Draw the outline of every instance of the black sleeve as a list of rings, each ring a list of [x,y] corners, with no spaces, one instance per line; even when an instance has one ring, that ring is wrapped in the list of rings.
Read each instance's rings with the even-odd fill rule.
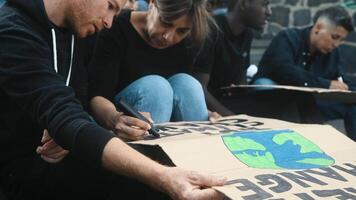
[[[339,57],[338,73],[338,77],[342,77],[344,83],[346,83],[351,91],[356,91],[356,84],[352,79],[351,75],[347,73],[343,65],[341,64],[346,62],[341,62],[340,59],[341,59],[340,56],[340,51],[337,50],[339,49],[336,49],[338,57]]]
[[[229,41],[220,30],[215,30],[212,35],[212,38],[207,41],[205,46],[202,50],[195,63],[194,67],[196,73],[210,74],[209,89],[216,91],[221,89],[221,87],[228,86],[238,80],[239,83],[244,82],[246,73],[243,66],[243,60],[242,56],[237,54],[233,49]]]
[[[74,89],[76,96],[81,103],[85,110],[88,110],[88,74],[88,70],[89,62],[92,57],[94,47],[96,38],[96,35],[94,35],[84,38],[76,38],[74,48],[74,55],[73,66],[71,78],[70,82],[70,86]]]
[[[305,86],[305,82],[310,87],[329,88],[330,80],[320,77],[314,75],[310,72],[306,70],[301,66],[299,66],[295,63],[295,59],[298,49],[295,43],[299,42],[292,42],[285,33],[282,32],[273,39],[270,45],[264,54],[259,65],[259,71],[256,77],[265,77],[270,78],[279,83],[284,85]]]
[[[218,35],[219,35],[217,30],[213,29],[212,31],[213,31],[211,35],[205,40],[199,49],[197,54],[194,60],[193,67],[193,72],[195,73],[210,74],[214,67],[215,63],[220,56],[216,55],[218,53],[217,50],[217,46],[219,43],[219,39]]]
[[[123,36],[121,32],[118,18],[116,18],[111,29],[105,30],[99,33],[95,46],[94,53],[89,65],[89,98],[97,96],[102,96],[112,101],[114,97],[117,92],[119,71],[124,53],[125,42]]]
[[[20,28],[12,22],[7,24],[3,23],[0,32],[0,87],[3,93],[16,103],[24,112],[31,116],[32,120],[38,123],[41,128],[48,129],[51,136],[57,144],[68,150],[79,159],[83,159],[97,165],[101,165],[102,152],[105,145],[113,136],[111,133],[97,126],[90,121],[89,116],[83,109],[71,88],[66,86],[64,82],[59,75],[57,75],[53,68],[52,52],[49,46],[43,40],[40,36],[30,32],[31,28],[21,23]],[[21,134],[27,133],[17,133],[21,138]]]
[[[356,91],[356,84],[353,80],[352,82],[352,77],[348,74],[344,73],[343,72],[341,76],[342,78],[344,83],[348,85],[350,91]]]

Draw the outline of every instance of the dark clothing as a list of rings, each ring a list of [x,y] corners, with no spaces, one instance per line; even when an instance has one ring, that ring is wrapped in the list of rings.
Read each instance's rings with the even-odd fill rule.
[[[51,165],[43,161],[36,153],[36,148],[40,143],[44,128],[48,129],[51,136],[57,144],[70,151],[70,156],[83,167],[90,165],[94,169],[101,169],[101,161],[103,148],[114,135],[110,132],[92,123],[89,117],[75,96],[74,90],[70,87],[66,86],[65,81],[68,75],[71,56],[70,52],[71,48],[71,34],[67,31],[54,26],[49,20],[42,0],[9,0],[5,6],[0,9],[0,134],[0,181],[5,193],[12,199],[41,199],[39,198],[31,198],[30,194],[51,194],[53,189],[64,185],[55,184],[56,179],[50,180],[54,176],[61,177],[60,170],[50,171],[50,166],[59,167],[61,165]],[[83,71],[76,66],[86,62],[79,60],[78,47],[86,47],[79,44],[73,57],[73,69],[71,79],[71,84],[82,85],[79,74]],[[53,52],[51,29],[54,29],[58,40],[53,42],[57,44],[57,57]],[[58,58],[58,75],[54,69],[54,57]],[[30,185],[33,189],[28,189]]]
[[[88,108],[88,70],[87,68],[92,55],[96,39],[96,34],[85,38],[75,38],[74,47],[74,52],[73,66],[70,79],[70,85],[73,89],[76,97],[84,108],[86,111]],[[64,80],[68,77],[69,69],[71,58],[71,33],[66,29],[62,29],[54,27],[56,31],[57,51],[57,58],[58,66],[63,66],[58,68],[58,73]]]
[[[89,97],[88,96],[88,70],[89,62],[92,56],[97,34],[84,38],[76,39],[74,49],[74,58],[81,58],[79,59],[74,59],[73,64],[72,75],[70,82],[70,85],[73,89],[77,98],[81,103],[85,110],[88,110]]]
[[[279,33],[273,40],[263,56],[259,66],[259,70],[254,79],[263,78],[269,78],[281,85],[303,86],[307,87],[328,88],[330,87],[331,80],[336,80],[341,76],[344,82],[348,85],[350,90],[355,90],[356,87],[344,73],[342,68],[340,65],[340,58],[338,49],[333,50],[330,54],[323,54],[318,52],[313,55],[310,52],[310,42],[309,40],[311,28],[297,29],[288,29]],[[327,102],[317,101],[318,108],[325,118],[329,120],[340,118],[344,119],[346,129],[348,136],[354,140],[356,140],[356,122],[355,118],[356,114],[356,106],[353,104],[343,104],[332,102]]]
[[[342,118],[344,119],[345,130],[347,134],[352,140],[356,141],[356,107],[355,105],[345,104],[341,104],[336,102],[324,101],[320,101],[318,102],[317,102],[320,113],[328,120],[332,120]]]
[[[73,158],[70,153],[64,160],[57,164],[50,164],[46,162],[39,157],[30,157],[22,159],[7,165],[2,171],[0,182],[2,185],[4,192],[10,200],[79,200],[83,199],[88,200],[115,200],[119,199],[166,200],[170,198],[164,194],[154,191],[149,187],[130,178],[124,177],[97,167],[93,165],[85,165],[80,160]],[[153,159],[161,162],[166,165],[173,166],[173,164],[166,154],[157,146],[146,146],[131,144],[133,148],[144,153]]]
[[[89,200],[104,199],[108,200],[126,197],[130,199],[168,199],[168,197],[154,191],[150,188],[132,179],[120,176],[103,169],[101,161],[103,148],[114,135],[110,132],[92,123],[88,115],[75,97],[74,90],[83,92],[79,96],[85,96],[86,90],[85,60],[90,56],[90,52],[93,42],[93,38],[76,40],[74,51],[73,66],[70,85],[76,89],[66,86],[65,81],[69,73],[69,66],[71,62],[71,33],[66,30],[60,29],[51,24],[46,14],[42,0],[10,0],[0,11],[0,145],[0,186],[9,200],[33,199],[37,200],[54,199],[85,199]],[[46,163],[36,152],[36,148],[40,143],[44,128],[48,130],[55,142],[71,152],[62,161],[56,164]],[[52,27],[56,31],[57,56],[53,52],[51,32]],[[154,151],[151,157],[160,161],[167,161],[166,157],[155,157],[158,151]],[[58,75],[54,69],[54,57],[58,58]],[[143,149],[134,146],[137,150],[147,152]],[[169,161],[163,164],[173,164]]]
[[[51,24],[44,9],[43,0],[10,0],[0,11],[0,41],[1,45],[0,52],[0,128],[1,132],[0,139],[1,164],[25,156],[33,155],[43,133],[43,129],[48,129],[51,136],[58,144],[80,158],[100,167],[102,150],[106,144],[114,135],[90,122],[89,115],[85,112],[77,99],[72,88],[65,85],[64,78],[55,72],[53,59],[51,29],[59,29]],[[66,50],[58,50],[58,59],[67,59],[71,56],[61,54],[68,49],[65,45],[71,43],[65,41],[71,38],[71,34],[65,31],[59,31],[57,35],[63,44],[59,46]],[[58,62],[58,71],[63,74],[68,74],[69,61]]]
[[[348,84],[351,90],[356,89],[355,85],[353,85],[347,76],[343,74],[343,70],[340,65],[340,58],[338,48],[328,54],[323,54],[318,52],[313,55],[310,52],[310,42],[309,40],[311,28],[309,27],[302,29],[290,29],[280,32],[273,40],[261,59],[258,72],[254,78],[255,80],[262,77],[269,78],[278,83],[284,85],[303,86],[323,88],[329,88],[331,80],[336,80],[341,76],[346,84]]]
[[[117,93],[134,81],[144,76],[153,74],[162,76],[167,78],[177,73],[187,72],[191,69],[193,58],[191,52],[193,48],[188,48],[189,44],[185,40],[171,47],[163,49],[157,49],[150,46],[139,34],[133,26],[130,21],[132,11],[127,10],[123,10],[120,14],[114,21],[111,29],[102,31],[98,36],[93,58],[89,67],[89,97],[102,96],[112,101]]]
[[[206,41],[204,46],[201,51],[194,64],[194,68],[199,71],[210,74],[210,79],[208,85],[208,90],[215,96],[220,96],[220,88],[236,84],[246,83],[246,71],[250,64],[250,50],[253,37],[253,34],[251,30],[247,29],[242,33],[236,36],[232,33],[225,14],[223,14],[214,16],[216,21],[221,30],[213,30],[212,39]]]

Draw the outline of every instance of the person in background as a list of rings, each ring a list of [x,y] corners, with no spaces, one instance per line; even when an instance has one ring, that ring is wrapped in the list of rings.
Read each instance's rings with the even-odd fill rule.
[[[127,9],[139,11],[147,11],[148,7],[148,5],[146,1],[144,0],[127,0],[126,5],[125,3],[124,9]]]
[[[195,50],[208,35],[210,29],[209,24],[212,19],[206,9],[206,2],[202,0],[183,0],[179,1],[169,0],[152,0],[149,4],[149,8],[147,12],[123,11],[114,22],[112,29],[103,31],[98,37],[93,58],[89,67],[89,80],[90,106],[94,117],[104,127],[115,132],[118,136],[131,140],[142,139],[150,127],[148,123],[122,114],[117,108],[118,101],[122,99],[136,110],[149,113],[155,123],[159,123],[171,121],[203,121],[208,120],[209,114],[201,85],[196,79],[189,75],[195,54]]]
[[[264,54],[259,65],[260,68],[254,78],[254,84],[262,84],[266,85],[275,84],[310,87],[345,90],[356,90],[355,84],[344,74],[342,66],[340,66],[340,55],[337,48],[350,32],[354,30],[352,19],[346,10],[343,7],[338,6],[331,7],[318,11],[315,16],[313,26],[301,29],[291,28],[280,32],[272,41],[270,45]],[[340,118],[344,119],[347,135],[354,140],[356,140],[356,106],[353,104],[343,104],[332,102],[318,101],[317,104],[319,110],[326,120]]]
[[[76,67],[75,60],[80,59],[80,52],[75,52],[75,37],[85,37],[105,28],[110,28],[114,17],[125,4],[125,0],[9,0],[0,10],[0,153],[0,184],[3,191],[9,199],[110,199],[117,199],[128,196],[133,199],[203,199],[221,199],[222,195],[210,187],[224,184],[225,180],[174,167],[168,167],[160,164],[139,153],[108,131],[93,123],[77,99],[71,85],[71,73]],[[134,179],[146,184],[140,186]]]
[[[250,52],[253,36],[252,29],[261,30],[266,26],[272,13],[269,0],[227,0],[227,13],[218,14],[214,16],[217,23],[220,29],[215,31],[215,36],[206,42],[194,64],[194,68],[196,70],[196,75],[201,82],[203,86],[207,102],[209,109],[225,116],[234,114],[234,111],[229,110],[227,105],[221,92],[221,87],[231,86],[233,84],[242,84],[246,83],[246,73],[247,69],[250,65]]]

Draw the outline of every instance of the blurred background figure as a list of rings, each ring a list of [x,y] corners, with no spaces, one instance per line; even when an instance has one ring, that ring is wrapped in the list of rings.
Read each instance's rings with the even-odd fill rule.
[[[347,75],[341,66],[339,49],[339,45],[342,44],[349,33],[354,31],[353,23],[351,17],[345,8],[340,6],[334,6],[319,11],[315,16],[313,26],[300,29],[294,28],[290,28],[280,32],[272,41],[270,45],[265,52],[260,62],[258,72],[254,78],[254,84],[268,85],[274,82],[280,85],[289,85],[303,87],[311,87],[331,89],[347,90],[356,91],[356,85]],[[345,127],[347,135],[352,139],[356,141],[356,108],[355,104],[346,104],[330,101],[317,100],[317,106],[320,113],[324,116],[325,120],[344,119]]]
[[[207,40],[202,49],[194,64],[194,70],[201,71],[195,75],[201,82],[203,86],[206,100],[210,110],[214,111],[224,116],[231,115],[239,112],[231,108],[230,98],[225,97],[221,88],[233,85],[243,84],[247,84],[247,70],[251,64],[250,59],[250,52],[253,39],[253,30],[263,31],[268,24],[272,14],[269,0],[227,0],[227,11],[225,14],[223,8],[219,10],[212,8],[214,13],[218,13],[213,16],[220,29],[215,31],[213,36]],[[256,68],[252,67],[249,72],[249,77],[256,73]],[[236,105],[236,102],[231,103]]]
[[[147,11],[148,9],[148,3],[144,0],[128,0],[125,5],[124,8],[127,9],[138,11]]]

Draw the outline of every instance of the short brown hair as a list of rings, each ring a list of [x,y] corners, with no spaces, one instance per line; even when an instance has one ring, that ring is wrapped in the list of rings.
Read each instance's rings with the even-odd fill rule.
[[[217,26],[214,20],[211,16],[207,9],[207,0],[153,0],[157,8],[162,21],[168,22],[172,22],[185,15],[191,16],[192,21],[192,25],[191,38],[193,43],[198,44],[202,43],[210,34],[211,30],[211,26]]]

